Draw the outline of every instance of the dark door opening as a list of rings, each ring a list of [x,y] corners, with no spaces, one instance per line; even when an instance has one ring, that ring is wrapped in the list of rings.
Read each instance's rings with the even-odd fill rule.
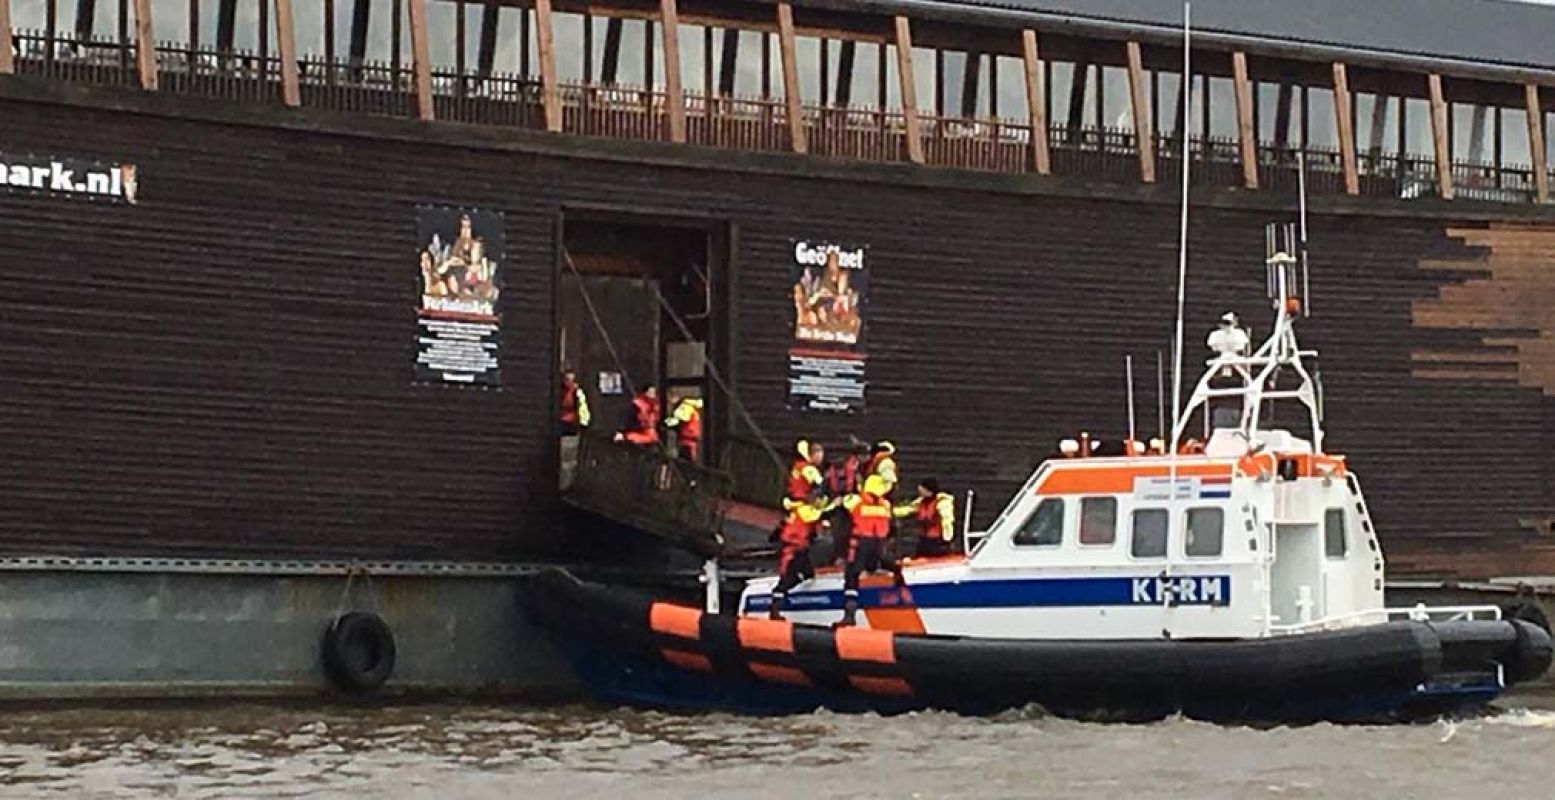
[[[714,247],[718,238],[711,226],[664,224],[638,219],[598,218],[582,214],[567,216],[563,234],[557,309],[558,369],[574,371],[592,414],[586,433],[595,438],[608,437],[626,428],[633,415],[632,397],[650,386],[657,389],[659,417],[669,419],[682,399],[693,398],[702,403],[696,461],[707,462],[716,439],[714,399],[706,366],[713,344],[715,325],[714,283],[722,261]],[[564,486],[568,480],[569,438],[563,436],[561,458]]]

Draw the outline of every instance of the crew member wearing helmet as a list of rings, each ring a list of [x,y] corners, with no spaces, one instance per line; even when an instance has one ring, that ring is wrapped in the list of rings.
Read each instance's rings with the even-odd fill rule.
[[[897,468],[894,456],[896,449],[894,443],[883,440],[876,443],[872,449],[870,457],[865,466],[864,475],[869,476],[879,476],[885,484],[884,496],[888,496],[894,489],[898,481]]]
[[[783,504],[787,515],[779,531],[781,550],[779,565],[779,580],[773,591],[769,617],[780,620],[787,593],[800,583],[813,577],[815,573],[809,550],[820,520],[832,506],[825,496],[821,466],[824,459],[824,449],[818,444],[801,441],[796,444],[797,457],[791,468]]]
[[[899,586],[903,581],[900,568],[884,549],[890,533],[893,510],[887,495],[889,488],[882,476],[875,474],[865,478],[861,493],[845,498],[844,504],[852,516],[853,524],[848,562],[844,574],[844,615],[840,625],[855,626],[859,597],[859,581],[862,573],[889,570],[895,574]]]

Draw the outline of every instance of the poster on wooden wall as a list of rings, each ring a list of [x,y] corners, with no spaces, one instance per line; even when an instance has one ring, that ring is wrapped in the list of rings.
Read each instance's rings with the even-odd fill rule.
[[[864,410],[866,356],[862,347],[868,301],[867,247],[805,240],[792,240],[789,270],[793,315],[793,340],[789,350],[788,406],[792,409],[809,412],[853,413]]]
[[[501,320],[498,305],[505,240],[501,213],[457,208],[422,206],[417,208],[419,297],[415,378],[422,382],[500,387],[499,339]]]

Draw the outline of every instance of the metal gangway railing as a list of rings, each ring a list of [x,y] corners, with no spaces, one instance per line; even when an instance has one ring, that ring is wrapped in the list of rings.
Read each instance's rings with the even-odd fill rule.
[[[722,553],[724,515],[731,495],[732,481],[727,473],[678,458],[659,447],[630,445],[587,434],[577,437],[576,465],[567,465],[570,478],[560,491],[563,500],[578,508],[665,539],[694,552],[710,556]]]

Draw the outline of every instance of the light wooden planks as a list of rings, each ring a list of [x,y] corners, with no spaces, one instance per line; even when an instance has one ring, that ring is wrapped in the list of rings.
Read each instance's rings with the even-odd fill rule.
[[[791,150],[796,153],[808,153],[807,138],[803,120],[798,71],[794,24],[791,4],[787,2],[778,2],[777,9],[780,54],[787,121],[790,135]]]
[[[679,20],[676,0],[660,0],[659,7],[663,49],[666,102],[669,136],[672,142],[682,143],[686,141],[686,125],[685,100],[682,88],[679,42]]]
[[[1038,40],[1035,31],[1028,29],[1022,31],[1023,58],[1029,123],[1031,130],[1030,135],[1032,166],[1036,173],[1046,175],[1051,173],[1051,167],[1046,116],[1046,87],[1039,57]]]
[[[1130,40],[1126,45],[1131,107],[1138,154],[1141,182],[1156,183],[1156,169],[1152,121],[1145,95],[1145,81],[1140,43]]]
[[[293,12],[291,0],[275,0],[277,45],[281,72],[281,94],[284,105],[297,108],[301,104],[298,66],[296,52]]]
[[[1452,199],[1454,195],[1453,189],[1451,152],[1449,147],[1447,111],[1443,93],[1441,75],[1432,73],[1428,78],[1428,85],[1431,115],[1431,123],[1435,155],[1438,190],[1441,199]]]
[[[1255,132],[1253,126],[1253,102],[1248,72],[1246,54],[1240,50],[1232,53],[1232,64],[1240,159],[1242,168],[1244,188],[1259,189]]]
[[[432,94],[426,4],[427,0],[408,0],[408,11],[412,50],[412,63],[416,110],[418,119],[425,121],[431,121],[436,117]],[[547,0],[536,0],[541,3]]]
[[[902,111],[908,157],[913,163],[922,164],[925,159],[917,104],[910,23],[906,16],[897,15],[894,20],[894,43],[896,47]]]
[[[562,128],[562,112],[557,75],[553,16],[551,0],[534,0],[536,35],[541,76],[542,108],[546,131],[560,132]],[[413,2],[424,2],[424,0],[413,0]]]
[[[137,72],[139,85],[143,90],[154,91],[158,89],[158,77],[151,11],[152,0],[135,0],[135,26],[134,30]]]
[[[0,0],[0,74],[13,74],[15,69],[13,53],[13,36],[11,28],[11,20],[10,5],[13,0]]]
[[[1536,201],[1540,203],[1548,202],[1549,193],[1548,156],[1542,118],[1542,111],[1538,84],[1528,83],[1525,87],[1527,125],[1529,141],[1529,149],[1534,176],[1536,195]]]
[[[1343,62],[1334,62],[1332,66],[1333,78],[1333,98],[1335,106],[1336,133],[1339,142],[1345,192],[1352,195],[1359,195],[1359,185],[1357,155],[1352,114],[1352,106],[1348,83],[1347,68]]]

